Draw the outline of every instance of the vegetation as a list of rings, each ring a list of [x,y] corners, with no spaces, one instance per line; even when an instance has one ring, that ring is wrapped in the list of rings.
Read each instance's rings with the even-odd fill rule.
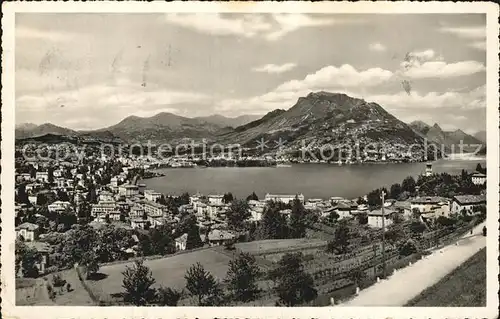
[[[229,262],[229,267],[226,278],[224,280],[228,287],[232,299],[238,301],[247,302],[256,299],[260,291],[257,284],[257,280],[261,275],[262,273],[256,263],[255,257],[247,253],[241,253],[237,258]]]
[[[277,294],[279,298],[278,305],[293,306],[314,300],[317,296],[317,291],[314,287],[313,277],[305,272],[303,262],[303,257],[301,253],[290,254],[289,253],[284,255],[278,263],[276,268],[269,272],[269,278],[274,281],[274,290]]]
[[[157,300],[157,304],[161,306],[177,306],[179,301],[180,300],[182,296],[182,292],[176,290],[169,287],[160,287],[157,291],[156,296]]]
[[[151,287],[155,282],[155,281],[149,268],[143,264],[143,260],[137,260],[132,267],[127,267],[125,271],[122,273],[124,278],[122,286],[125,290],[124,295],[124,301],[129,302],[137,306],[143,306],[155,300],[155,291]]]
[[[250,210],[247,201],[243,200],[232,200],[230,207],[226,214],[227,222],[229,227],[234,230],[243,230],[245,223],[251,216]]]
[[[333,239],[328,242],[326,250],[330,253],[341,254],[345,254],[347,251],[349,244],[349,229],[345,223],[342,223],[338,225],[338,226],[335,230],[335,234]]]
[[[202,265],[198,262],[187,270],[185,277],[186,281],[186,288],[191,296],[197,299],[198,306],[212,306],[219,305],[223,302],[222,290],[219,284],[213,276],[213,275],[204,269]]]

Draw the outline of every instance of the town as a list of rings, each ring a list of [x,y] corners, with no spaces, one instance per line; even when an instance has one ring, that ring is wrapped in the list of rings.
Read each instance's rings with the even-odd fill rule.
[[[278,293],[281,302],[301,303],[311,302],[354,283],[358,290],[361,278],[367,282],[386,275],[386,265],[397,264],[429,249],[447,243],[486,219],[486,170],[478,165],[475,172],[462,171],[462,175],[434,174],[429,162],[416,179],[410,176],[388,188],[380,188],[358,198],[350,199],[338,197],[324,198],[307,198],[302,194],[267,194],[261,199],[254,192],[246,198],[235,198],[229,191],[221,194],[184,194],[177,196],[159,193],[139,181],[147,176],[155,176],[149,164],[132,157],[89,156],[79,162],[17,160],[15,197],[16,265],[18,280],[25,280],[53,275],[56,281],[61,281],[59,272],[75,269],[77,275],[67,291],[74,291],[78,285],[90,295],[93,303],[118,304],[131,300],[110,297],[111,293],[96,297],[96,291],[103,289],[94,278],[111,263],[136,261],[136,267],[146,267],[137,261],[146,258],[180,258],[190,251],[195,255],[212,251],[229,258],[250,258],[262,268],[269,270],[278,265],[286,252],[299,252],[309,258],[307,271],[315,283],[312,296],[303,300],[290,301]],[[239,299],[224,302],[255,302],[260,298],[267,301],[276,299],[271,288],[266,287],[260,295],[247,300]],[[56,300],[55,283],[46,285],[52,300]],[[192,304],[179,292],[175,303]],[[182,267],[203,267],[193,262]],[[197,262],[205,262],[202,256]]]

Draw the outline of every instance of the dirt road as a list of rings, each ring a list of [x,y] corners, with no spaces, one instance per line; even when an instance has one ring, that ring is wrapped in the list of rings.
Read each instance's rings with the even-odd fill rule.
[[[382,280],[370,287],[360,292],[359,295],[348,301],[339,305],[344,307],[355,306],[402,306],[404,305],[428,287],[433,285],[476,253],[482,248],[486,246],[486,237],[482,236],[482,228],[485,224],[480,224],[474,228],[473,234],[467,234],[457,241],[459,245],[453,244],[433,252],[433,254],[405,268],[399,270],[386,280]]]

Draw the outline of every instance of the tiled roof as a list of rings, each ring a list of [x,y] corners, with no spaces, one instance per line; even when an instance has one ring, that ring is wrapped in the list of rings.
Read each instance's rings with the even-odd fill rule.
[[[463,204],[477,204],[486,203],[486,196],[484,195],[458,195],[460,196],[455,196],[454,198],[458,203]]]

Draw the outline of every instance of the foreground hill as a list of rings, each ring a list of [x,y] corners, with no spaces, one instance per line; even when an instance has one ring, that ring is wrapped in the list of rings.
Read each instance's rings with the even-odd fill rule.
[[[414,143],[423,144],[423,138],[412,130],[408,125],[399,120],[376,103],[369,102],[340,93],[330,93],[321,91],[308,94],[306,97],[302,97],[288,110],[276,110],[268,114],[261,119],[237,128],[232,132],[219,137],[221,141],[229,143],[238,143],[251,147],[255,147],[257,141],[261,139],[276,141],[280,139],[286,141],[286,147],[293,149],[298,149],[303,146],[316,147],[330,143],[337,145],[347,144],[351,145],[357,142],[363,145],[370,143],[376,143],[380,146],[385,146],[397,144],[409,145]],[[277,143],[269,142],[268,147],[275,148]]]

